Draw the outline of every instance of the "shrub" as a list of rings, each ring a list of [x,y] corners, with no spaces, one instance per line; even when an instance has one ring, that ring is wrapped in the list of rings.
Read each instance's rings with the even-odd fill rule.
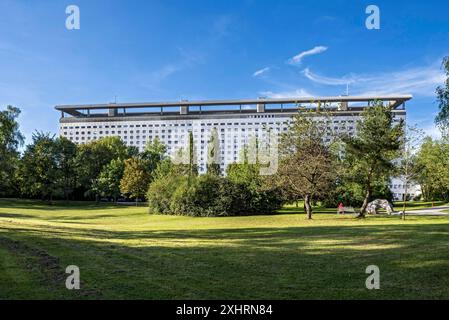
[[[196,177],[191,177],[184,183],[178,187],[171,200],[171,209],[173,214],[197,216],[221,216],[229,214],[228,205],[225,200],[223,191],[224,179],[216,176],[208,175],[204,175]]]
[[[176,191],[180,184],[182,184],[186,177],[182,176],[166,175],[154,180],[150,185],[147,193],[147,197],[149,206],[150,213],[161,214],[171,214],[171,204],[172,196]]]
[[[217,216],[246,215],[262,213],[270,213],[279,208],[282,204],[279,193],[274,190],[263,190],[252,187],[247,184],[239,182],[234,182],[228,179],[214,175],[188,176],[179,176],[169,175],[154,181],[150,186],[148,193],[150,213],[197,216]]]

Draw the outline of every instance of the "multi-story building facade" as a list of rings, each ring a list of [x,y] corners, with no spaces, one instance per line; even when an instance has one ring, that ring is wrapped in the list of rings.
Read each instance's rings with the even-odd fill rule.
[[[173,154],[181,148],[185,148],[191,134],[195,145],[196,158],[200,174],[206,172],[208,142],[214,129],[218,135],[220,150],[219,164],[223,173],[228,165],[239,161],[242,148],[254,137],[262,140],[286,132],[294,115],[302,110],[326,106],[332,118],[321,119],[330,131],[345,132],[351,135],[356,133],[356,123],[365,107],[376,101],[381,101],[391,106],[396,122],[406,118],[405,102],[412,96],[384,96],[362,97],[353,96],[273,99],[202,101],[190,101],[151,103],[120,103],[88,105],[75,105],[55,106],[61,112],[60,125],[60,135],[67,138],[77,144],[87,143],[108,136],[119,136],[127,145],[136,147],[142,152],[147,142],[157,138],[166,145],[169,154]]]

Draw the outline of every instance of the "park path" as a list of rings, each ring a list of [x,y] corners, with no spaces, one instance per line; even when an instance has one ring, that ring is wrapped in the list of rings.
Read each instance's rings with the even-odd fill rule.
[[[449,213],[442,211],[449,210],[449,206],[437,206],[439,207],[426,208],[406,211],[406,215],[423,216],[449,216]],[[399,214],[403,211],[399,211],[398,214]]]

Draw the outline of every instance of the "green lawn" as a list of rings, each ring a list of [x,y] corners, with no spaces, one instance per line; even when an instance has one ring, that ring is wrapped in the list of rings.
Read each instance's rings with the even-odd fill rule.
[[[197,218],[149,215],[145,207],[121,207],[80,203],[47,205],[32,201],[0,200],[0,299],[17,298],[106,299],[110,298],[127,299],[135,298],[156,299],[296,299],[315,298],[348,299],[449,298],[449,217],[409,217],[404,223],[399,217],[373,216],[363,220],[355,219],[352,215],[317,214],[313,221],[306,220],[303,214],[295,214],[295,207],[288,207],[283,211],[287,214],[245,217],[211,218]],[[78,265],[81,271],[81,291],[65,290],[65,268],[69,265]],[[381,273],[381,290],[370,290],[365,289],[366,267],[372,264],[379,266]]]
[[[431,208],[437,206],[449,206],[449,203],[442,201],[436,201],[432,202],[426,201],[408,201],[406,205],[406,210],[411,211],[420,209]],[[290,205],[285,207],[285,208],[279,211],[282,213],[296,213],[302,210],[303,202],[298,202],[298,206],[294,205]],[[336,213],[338,209],[334,208],[326,208],[318,206],[314,208],[314,213]],[[395,211],[403,211],[403,201],[394,201],[393,206]],[[360,208],[358,207],[353,208],[358,212]],[[382,209],[380,209],[380,212],[386,212]]]
[[[427,202],[421,201],[408,201],[406,205],[407,210],[415,210],[420,209],[431,208],[435,206],[444,206],[449,205],[446,202],[442,201]],[[398,211],[402,211],[403,209],[403,202],[399,201],[395,202],[394,203],[394,209]]]

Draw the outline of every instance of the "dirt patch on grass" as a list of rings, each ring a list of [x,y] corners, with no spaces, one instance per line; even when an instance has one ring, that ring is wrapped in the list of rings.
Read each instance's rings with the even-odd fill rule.
[[[59,291],[66,290],[65,285],[66,278],[70,275],[65,273],[65,267],[61,265],[59,258],[51,255],[41,249],[30,246],[20,241],[2,237],[0,237],[0,246],[6,249],[19,258],[21,263],[27,271],[33,274],[38,280],[40,285],[44,286],[50,289]],[[68,298],[93,299],[101,299],[101,293],[95,290],[81,288],[81,290],[71,290],[69,295],[67,295]]]

